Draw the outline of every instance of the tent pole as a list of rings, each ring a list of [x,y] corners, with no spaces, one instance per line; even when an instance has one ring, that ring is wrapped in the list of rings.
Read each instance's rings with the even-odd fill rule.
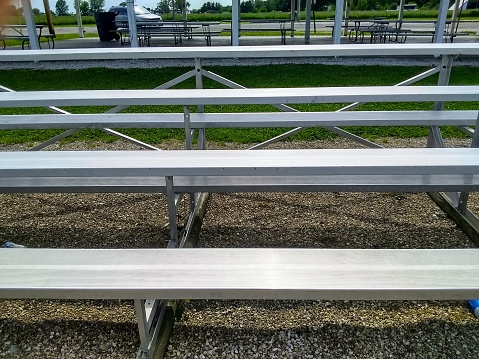
[[[334,23],[333,40],[333,44],[340,44],[341,41],[342,23],[343,14],[344,0],[336,0],[335,18]]]
[[[234,46],[239,46],[239,29],[240,15],[239,0],[232,0],[232,21],[231,26],[232,24],[231,33],[231,44]]]
[[[135,12],[134,8],[135,4],[134,5],[134,0],[127,0],[127,10],[129,29],[131,45],[131,47],[139,47],[139,43],[137,34],[137,30]]]
[[[49,3],[49,0],[43,0],[44,7],[45,11],[46,19],[49,31],[49,34],[53,35],[55,32],[52,19],[51,11]]]
[[[310,41],[311,15],[311,4],[312,0],[306,0],[306,10],[305,29],[305,43],[309,43]]]
[[[39,42],[36,29],[32,8],[30,0],[22,0],[23,13],[27,27],[29,36],[30,48],[31,49],[35,50],[39,50],[40,48]]]
[[[76,8],[76,15],[78,28],[79,36],[80,38],[84,38],[84,33],[82,23],[81,13],[80,8],[80,0],[75,0]],[[45,0],[43,1],[47,1],[49,0]]]

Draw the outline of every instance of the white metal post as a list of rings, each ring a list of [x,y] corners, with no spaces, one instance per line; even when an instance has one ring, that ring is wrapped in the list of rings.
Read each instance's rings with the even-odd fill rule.
[[[405,1],[407,0],[400,0],[399,10],[398,19],[400,21],[404,20],[403,19],[404,13],[404,9]]]
[[[292,30],[296,19],[295,14],[296,1],[295,0],[291,0],[291,13],[290,15],[292,28]],[[291,31],[291,36],[293,36],[293,31]]]
[[[27,27],[28,33],[29,35],[30,49],[36,50],[40,49],[40,47],[34,20],[32,8],[30,0],[22,0],[23,13]]]
[[[443,41],[444,34],[446,25],[447,14],[449,5],[449,1],[447,0],[441,0],[440,5],[438,12],[438,16],[436,24],[435,33],[433,41],[435,43],[442,43]]]
[[[139,47],[139,43],[137,33],[137,29],[135,13],[134,6],[134,0],[127,0],[127,9],[128,19],[130,38],[131,43],[131,47]]]
[[[456,30],[458,23],[457,19],[459,11],[460,4],[461,0],[455,0],[452,17],[451,20],[451,24],[449,28],[449,33],[451,34],[456,32]]]
[[[312,0],[306,0],[306,9],[305,36],[305,43],[309,43],[310,38],[310,34],[311,12]]]
[[[176,218],[177,214],[175,196],[173,178],[172,176],[166,176],[165,179],[167,193],[168,213],[169,222],[170,228],[170,243],[173,243],[174,248],[179,246],[178,235],[177,223]]]
[[[239,44],[239,29],[240,15],[239,0],[233,0],[232,3],[232,17],[231,40],[232,40],[231,44],[234,46],[238,46]]]
[[[349,0],[345,0],[344,18],[345,24],[343,35],[346,36],[348,35],[348,21],[350,14],[350,2]]]
[[[80,38],[84,38],[84,34],[83,29],[81,16],[80,7],[80,0],[75,0],[76,11],[76,15],[78,28],[79,36]]]
[[[344,3],[344,0],[336,0],[335,20],[334,21],[333,42],[333,44],[340,44],[341,40],[342,24],[342,19]]]

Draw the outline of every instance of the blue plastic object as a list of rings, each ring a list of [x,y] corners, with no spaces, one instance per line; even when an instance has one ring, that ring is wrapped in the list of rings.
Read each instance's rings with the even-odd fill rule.
[[[6,242],[3,246],[3,248],[25,248],[25,246],[17,244],[13,242],[9,241],[10,242]]]
[[[477,319],[478,318],[479,320],[479,300],[475,299],[473,300],[469,300],[468,303],[472,312],[473,312]]]

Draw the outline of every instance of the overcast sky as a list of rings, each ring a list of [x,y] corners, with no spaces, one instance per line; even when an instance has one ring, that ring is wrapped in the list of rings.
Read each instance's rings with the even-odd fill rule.
[[[156,8],[157,3],[161,0],[136,0],[134,4],[152,8]],[[207,0],[186,0],[191,4],[190,9],[199,9]],[[105,0],[105,10],[107,10],[112,6],[117,5],[124,0]],[[44,9],[43,4],[43,0],[31,0],[32,6],[34,8],[38,8],[43,12]],[[68,7],[70,12],[74,13],[75,9],[73,4],[75,0],[66,0]],[[217,2],[223,5],[230,5],[232,1],[228,0],[208,0],[212,2]],[[50,8],[55,12],[55,5],[57,0],[49,0]]]

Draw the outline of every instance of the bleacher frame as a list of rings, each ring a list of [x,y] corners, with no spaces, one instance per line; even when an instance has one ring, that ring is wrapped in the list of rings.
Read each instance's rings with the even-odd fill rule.
[[[381,146],[347,132],[339,127],[356,123],[371,125],[400,125],[430,125],[428,147],[444,147],[439,126],[447,124],[456,126],[473,138],[475,132],[470,128],[477,123],[478,111],[443,111],[445,101],[457,100],[461,101],[478,99],[478,89],[455,88],[454,94],[447,88],[454,58],[458,56],[479,56],[479,44],[458,44],[406,45],[388,44],[380,47],[372,45],[291,46],[223,48],[121,49],[92,49],[80,52],[69,50],[15,52],[8,50],[0,53],[0,61],[57,61],[173,58],[190,59],[194,68],[179,77],[159,86],[153,91],[127,92],[112,91],[112,95],[91,91],[77,92],[69,98],[65,92],[47,93],[16,93],[4,86],[0,99],[0,107],[31,106],[46,106],[57,115],[0,116],[0,129],[27,128],[65,128],[70,130],[42,144],[35,146],[32,150],[39,150],[73,133],[80,128],[99,128],[151,150],[158,150],[152,146],[128,137],[109,128],[148,127],[185,128],[186,149],[192,149],[193,131],[199,131],[199,149],[205,148],[205,129],[212,127],[229,127],[292,126],[296,129],[251,148],[258,149],[290,136],[306,127],[321,126],[367,147],[376,148]],[[390,87],[359,89],[347,88],[337,89],[336,98],[330,89],[295,89],[286,94],[278,88],[278,98],[272,98],[271,89],[266,91],[249,89],[204,69],[203,61],[210,59],[267,57],[309,57],[383,57],[392,56],[402,58],[413,56],[442,57],[437,67]],[[208,181],[194,188],[188,183],[182,188],[182,182],[173,181],[173,176],[164,176],[164,181],[142,185],[135,181],[130,185],[121,182],[108,188],[103,184],[97,187],[84,181],[67,183],[44,182],[45,186],[36,187],[27,181],[29,176],[23,174],[18,177],[10,176],[0,178],[1,192],[63,192],[115,191],[121,188],[125,191],[167,191],[170,211],[170,247],[182,247],[185,239],[179,239],[176,224],[177,191],[208,189]],[[439,72],[439,80],[437,89],[444,88],[444,94],[425,88],[417,89],[426,101],[435,101],[434,111],[379,113],[346,112],[368,101],[390,101],[395,95],[397,101],[417,100],[417,94],[400,88]],[[448,190],[443,182],[437,181],[437,189],[446,188],[450,193],[431,193],[432,198],[441,203],[461,222],[469,236],[478,243],[479,220],[467,209],[468,190],[477,190],[474,180],[461,188],[457,179],[453,179]],[[153,318],[161,317],[166,301],[156,300],[146,305],[146,297],[135,301],[142,345],[140,355],[150,355],[161,319],[153,326]],[[220,94],[228,98],[227,103],[271,103],[284,112],[277,114],[203,114],[203,105],[220,103]],[[184,105],[183,114],[137,114],[138,121],[125,119],[126,115],[117,113],[130,105],[147,103]],[[283,103],[323,101],[326,96],[328,101],[351,103],[335,113],[301,113]],[[93,100],[117,107],[99,116],[69,114],[55,105],[89,105]],[[234,89],[240,89],[237,102],[232,102],[235,90],[201,90],[203,76]],[[167,89],[191,77],[195,77],[197,89],[173,94]],[[228,185],[226,180],[223,190],[251,190],[251,183]],[[270,190],[289,190],[287,185],[281,186],[273,181]],[[199,114],[190,113],[189,105],[198,105]],[[395,187],[383,186],[384,190],[401,190],[401,183]],[[221,191],[219,184],[210,184],[210,190]],[[436,189],[432,186],[414,187],[418,190]],[[478,140],[475,136],[471,146],[477,147]],[[194,206],[196,196],[192,196],[192,210],[197,210]],[[312,185],[306,183],[303,188],[314,189]],[[360,189],[359,185],[353,188],[348,183],[349,189]],[[332,185],[321,190],[333,190]]]

